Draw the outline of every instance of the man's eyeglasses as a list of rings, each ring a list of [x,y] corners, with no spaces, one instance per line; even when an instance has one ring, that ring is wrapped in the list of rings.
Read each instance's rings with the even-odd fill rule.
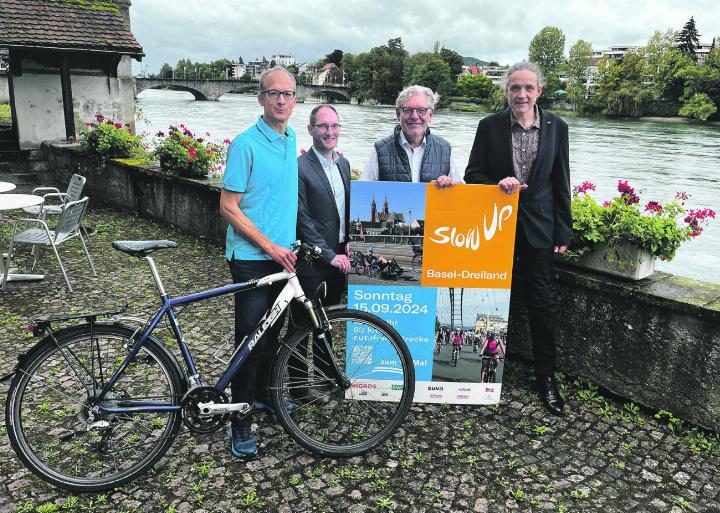
[[[330,125],[326,124],[316,124],[312,126],[316,128],[320,131],[323,132],[327,132],[328,130],[339,131],[342,125],[338,124],[334,124]]]
[[[266,90],[261,92],[261,94],[266,94],[270,99],[276,100],[282,95],[286,100],[290,100],[294,99],[296,95],[296,91],[288,91],[270,90]]]
[[[407,116],[411,116],[414,110],[414,112],[416,112],[418,116],[424,116],[427,112],[431,110],[432,109],[426,108],[410,108],[404,107],[399,110],[401,111],[403,115]]]

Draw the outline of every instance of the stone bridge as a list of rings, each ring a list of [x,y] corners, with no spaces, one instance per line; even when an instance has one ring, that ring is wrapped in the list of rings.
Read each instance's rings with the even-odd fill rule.
[[[192,93],[196,100],[216,100],[224,94],[229,92],[238,93],[257,91],[260,83],[256,80],[247,81],[239,80],[216,80],[182,79],[134,78],[135,95],[146,89],[165,89],[185,91]],[[297,84],[297,95],[298,101],[304,101],[307,97],[325,98],[331,101],[350,102],[351,96],[346,86],[330,85],[309,85]]]

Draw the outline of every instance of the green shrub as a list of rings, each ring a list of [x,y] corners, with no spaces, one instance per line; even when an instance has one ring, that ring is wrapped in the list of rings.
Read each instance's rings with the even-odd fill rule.
[[[717,112],[717,108],[708,95],[704,93],[700,93],[692,96],[692,98],[685,102],[678,113],[681,116],[692,119],[707,120],[712,115]]]

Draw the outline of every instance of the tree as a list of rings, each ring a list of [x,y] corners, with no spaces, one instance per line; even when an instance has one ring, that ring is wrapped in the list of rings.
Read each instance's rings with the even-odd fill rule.
[[[168,78],[172,78],[173,76],[173,69],[168,63],[164,63],[161,67],[159,73],[157,77],[162,79],[163,78],[167,79]]]
[[[454,51],[446,48],[442,48],[439,52],[440,56],[449,66],[451,70],[452,75],[455,76],[459,75],[462,71],[463,63],[463,59],[461,55]]]
[[[442,58],[438,53],[416,53],[407,58],[405,62],[403,77],[404,86],[415,84],[427,87],[438,93],[443,97],[449,96],[454,88],[454,82],[450,66]]]
[[[473,98],[488,99],[494,92],[494,87],[490,78],[484,75],[479,74],[477,75],[467,75],[461,76],[458,80],[458,87],[462,96]]]
[[[696,49],[699,45],[699,39],[700,35],[696,28],[694,19],[692,16],[689,21],[685,24],[683,28],[676,37],[677,48],[682,52],[690,56],[695,61],[697,62]]]
[[[598,87],[592,104],[605,115],[612,117],[640,117],[643,113],[643,105],[650,95],[648,88],[643,84],[643,75],[645,64],[642,52],[627,52],[620,63],[603,56],[598,65]]]
[[[239,56],[238,59],[238,63],[240,64],[244,64],[244,62],[242,56]]]
[[[704,93],[695,94],[695,95],[687,101],[684,104],[678,113],[681,116],[692,119],[707,120],[712,115],[716,113],[718,109],[708,95]]]
[[[326,55],[325,59],[325,63],[333,63],[340,68],[342,63],[344,52],[339,49],[335,49],[334,51]]]
[[[564,60],[564,56],[565,36],[559,28],[551,26],[547,26],[535,35],[529,46],[529,60],[539,66],[546,78],[545,97],[552,97],[553,93],[560,88],[560,83],[557,75]]]
[[[692,59],[687,55],[679,51],[674,45],[676,34],[673,30],[669,30],[664,33],[657,31],[650,37],[644,51],[645,63],[644,80],[650,84],[651,96],[656,99],[664,98],[676,100],[683,94],[683,83],[676,78],[677,72],[685,66],[692,64]]]
[[[569,57],[567,63],[567,85],[566,90],[568,100],[576,104],[580,104],[584,103],[586,95],[586,84],[592,62],[592,43],[583,40],[579,40],[570,48]]]

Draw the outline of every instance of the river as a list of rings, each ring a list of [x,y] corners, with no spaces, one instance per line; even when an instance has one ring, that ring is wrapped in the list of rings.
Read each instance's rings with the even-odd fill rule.
[[[567,117],[570,133],[571,182],[576,185],[587,179],[599,187],[592,195],[600,201],[616,195],[617,180],[626,179],[637,189],[646,191],[640,194],[643,202],[654,200],[664,203],[672,199],[679,190],[690,193],[689,208],[708,207],[720,211],[720,127],[680,122],[648,120],[611,120]],[[139,108],[137,130],[153,134],[160,130],[166,131],[170,124],[184,123],[196,134],[210,133],[213,140],[230,139],[253,123],[261,111],[255,96],[226,94],[216,102],[195,101],[190,93],[162,90],[146,90],[139,95],[137,104]],[[393,108],[336,104],[343,127],[338,148],[355,168],[363,169],[374,141],[390,133],[397,122]],[[683,245],[672,262],[657,262],[656,269],[720,284],[720,217],[698,238]],[[434,115],[430,128],[452,143],[454,161],[461,168],[466,167],[478,120],[486,114],[440,111]],[[305,127],[314,103],[300,103],[296,107],[290,122],[298,134],[298,150],[311,148],[311,139]]]

